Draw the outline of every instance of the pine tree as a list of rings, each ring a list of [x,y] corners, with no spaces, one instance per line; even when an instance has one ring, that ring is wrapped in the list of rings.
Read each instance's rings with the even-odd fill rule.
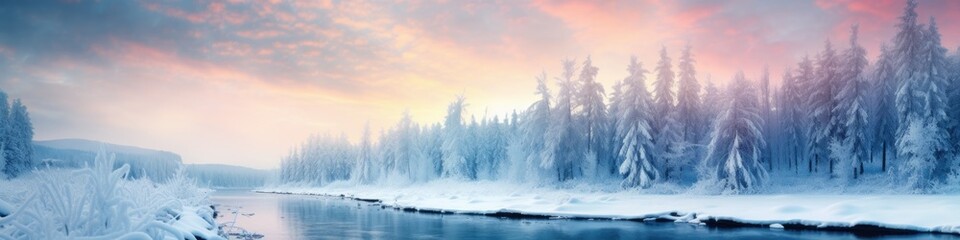
[[[623,145],[618,153],[623,160],[618,171],[625,177],[620,186],[627,187],[640,187],[645,188],[650,186],[660,178],[660,173],[653,164],[651,157],[651,150],[654,145],[651,141],[650,126],[651,101],[646,88],[645,75],[647,71],[643,69],[642,64],[637,61],[636,57],[632,57],[627,70],[631,74],[623,80],[624,92],[617,128],[617,135]]]
[[[374,168],[372,160],[373,148],[370,137],[369,122],[364,127],[360,142],[355,165],[352,175],[353,181],[362,184],[367,184],[373,182],[374,175],[372,169]]]
[[[579,175],[580,166],[579,161],[583,155],[582,135],[578,131],[573,118],[573,99],[578,88],[577,82],[572,79],[576,72],[575,61],[566,59],[563,63],[563,72],[557,80],[560,86],[557,98],[556,106],[551,112],[551,123],[546,140],[548,144],[547,147],[547,153],[551,155],[544,158],[545,162],[543,162],[541,166],[546,169],[552,169],[556,171],[558,181],[564,181]]]
[[[579,109],[578,116],[580,124],[581,133],[585,135],[586,147],[585,146],[584,174],[597,175],[597,168],[607,168],[607,166],[602,166],[599,164],[609,162],[605,160],[609,157],[607,139],[608,134],[606,110],[603,100],[605,93],[602,85],[595,80],[598,71],[597,67],[593,66],[589,56],[583,64],[579,80],[580,84],[580,88],[578,92],[576,101]]]
[[[8,160],[7,169],[8,176],[15,177],[29,170],[34,166],[33,159],[33,146],[32,142],[33,134],[33,128],[26,108],[18,98],[13,102],[8,122],[9,124],[9,142],[5,144],[9,151],[9,155],[5,155]]]
[[[608,141],[610,145],[609,147],[612,154],[608,160],[609,169],[606,169],[608,175],[616,175],[622,159],[619,153],[621,150],[623,145],[622,140],[617,131],[617,129],[620,123],[619,121],[624,109],[625,97],[623,90],[625,86],[623,81],[617,81],[614,85],[609,99],[610,103],[608,106],[608,121],[610,133]]]
[[[811,126],[808,130],[808,148],[814,159],[814,171],[818,171],[821,160],[828,161],[829,171],[832,177],[833,172],[834,158],[830,157],[828,150],[829,143],[838,136],[839,125],[841,122],[833,112],[836,105],[835,97],[838,89],[837,85],[838,81],[838,60],[830,42],[827,41],[824,49],[818,57],[817,66],[813,82],[808,89],[810,94],[808,100],[809,113]]]
[[[894,149],[895,137],[898,126],[897,110],[895,106],[895,92],[897,88],[897,82],[895,79],[895,63],[891,53],[886,44],[881,46],[881,54],[875,65],[874,76],[873,91],[872,95],[873,109],[871,119],[873,119],[873,142],[880,151],[881,165],[881,171],[886,172],[890,156],[895,156]]]
[[[804,113],[802,109],[802,97],[800,94],[800,87],[796,77],[794,77],[791,69],[785,69],[783,76],[783,83],[781,86],[781,99],[779,108],[781,127],[784,134],[784,139],[782,139],[789,164],[794,169],[795,173],[799,173],[800,156],[802,155],[802,150],[804,129],[803,120]]]
[[[664,46],[661,50],[660,57],[656,70],[657,78],[654,84],[654,113],[652,129],[653,141],[656,147],[655,154],[656,164],[660,166],[663,171],[665,179],[670,179],[672,172],[680,167],[684,164],[678,161],[682,159],[681,155],[683,151],[680,144],[681,139],[679,125],[677,122],[674,101],[675,94],[673,93],[674,79],[674,73],[671,66],[671,61]]]
[[[838,144],[839,160],[846,163],[840,165],[839,175],[846,179],[856,179],[863,171],[863,164],[867,157],[868,150],[866,96],[868,89],[868,83],[864,75],[864,71],[868,64],[865,49],[858,44],[858,26],[851,27],[850,48],[843,55],[843,66],[841,70],[841,77],[844,84],[838,96],[838,105],[835,112],[844,115],[844,127],[845,138],[834,143]]]
[[[798,64],[797,74],[794,77],[798,89],[799,95],[803,100],[798,103],[799,107],[804,114],[803,121],[801,124],[804,134],[803,135],[805,146],[800,150],[805,154],[801,154],[807,161],[807,173],[813,173],[814,169],[814,161],[816,153],[823,154],[823,151],[814,151],[814,147],[817,146],[810,135],[816,130],[813,117],[809,114],[813,108],[811,105],[810,97],[816,90],[815,72],[812,60],[807,56],[805,56]]]
[[[538,101],[530,105],[524,115],[524,119],[521,123],[519,140],[521,148],[523,152],[523,165],[518,169],[527,169],[532,170],[539,169],[542,163],[553,160],[547,157],[545,139],[550,126],[550,106],[551,96],[547,84],[547,76],[545,72],[537,77],[537,91],[535,92],[540,98]],[[539,172],[537,171],[530,172],[524,171],[519,173],[519,178],[528,177],[524,175]]]
[[[682,125],[681,130],[682,139],[688,143],[700,143],[702,136],[703,126],[700,95],[701,89],[696,77],[695,61],[692,55],[689,44],[683,51],[680,59],[679,68],[679,80],[677,105],[678,121]]]
[[[895,99],[900,122],[896,141],[898,158],[903,164],[899,172],[907,180],[907,184],[918,191],[927,191],[935,179],[946,175],[938,173],[944,171],[944,159],[947,148],[945,127],[948,121],[945,111],[946,107],[945,78],[945,49],[941,46],[939,33],[936,24],[932,19],[928,30],[924,31],[917,21],[916,2],[912,0],[908,3],[899,25],[899,31],[894,40],[894,51],[897,55],[896,76],[901,81],[898,86]]]
[[[738,193],[753,192],[763,185],[767,178],[767,172],[760,161],[761,150],[765,144],[761,128],[763,121],[759,113],[760,106],[755,88],[748,83],[741,71],[735,77],[728,90],[730,101],[716,123],[712,133],[707,155],[702,167],[707,175],[704,179],[717,182],[725,193]]]
[[[947,130],[951,133],[951,138],[950,142],[954,143],[953,147],[955,151],[960,151],[960,49],[958,47],[948,61],[950,71],[948,77],[947,90],[948,98],[948,107],[947,111],[948,117],[951,121]]]
[[[940,34],[935,20],[932,16],[929,21],[928,28],[924,36],[925,42],[922,53],[924,62],[921,63],[923,80],[924,78],[922,89],[925,89],[926,97],[926,107],[923,114],[936,134],[932,136],[933,149],[936,160],[932,163],[934,166],[934,170],[931,181],[941,181],[945,179],[948,172],[952,166],[948,166],[947,155],[950,148],[947,129],[951,121],[947,115],[948,105],[947,86],[948,88],[948,61],[946,55],[947,49],[942,46]]]
[[[772,119],[771,113],[770,79],[769,67],[764,65],[760,79],[760,112],[761,116],[764,120],[764,125],[762,125],[762,129],[765,133],[764,138],[765,142],[771,142],[771,125],[773,121],[769,121]],[[762,149],[761,162],[767,162],[769,172],[773,170],[772,150],[770,145],[766,145],[768,146]]]
[[[897,132],[897,139],[903,138],[905,131],[911,126],[908,122],[909,118],[919,118],[923,109],[921,84],[922,80],[922,73],[920,65],[922,61],[922,56],[921,52],[924,44],[923,31],[922,27],[917,23],[917,15],[916,10],[917,4],[915,0],[909,0],[898,25],[899,30],[894,39],[893,55],[894,53],[894,65],[895,79],[898,81],[895,96],[895,101],[899,124]]]
[[[444,123],[443,134],[442,153],[443,159],[441,169],[443,170],[441,177],[456,178],[464,178],[468,176],[465,174],[466,162],[466,152],[464,147],[466,139],[463,138],[467,132],[463,125],[463,111],[465,104],[465,100],[463,96],[458,96],[456,100],[449,105],[447,115]]]

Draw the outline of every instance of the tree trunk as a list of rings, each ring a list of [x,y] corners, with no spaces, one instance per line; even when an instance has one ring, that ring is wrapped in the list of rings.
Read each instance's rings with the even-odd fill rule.
[[[887,143],[885,142],[883,143],[882,152],[882,172],[886,172],[887,154]]]

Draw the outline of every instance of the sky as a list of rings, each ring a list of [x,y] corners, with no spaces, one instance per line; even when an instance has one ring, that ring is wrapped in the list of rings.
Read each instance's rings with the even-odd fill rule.
[[[847,48],[850,26],[860,24],[860,39],[872,63],[882,42],[891,41],[904,0],[849,1],[742,0],[722,1],[701,0],[571,1],[533,0],[501,1],[362,1],[243,1],[37,0],[33,1],[0,1],[0,88],[14,98],[20,98],[28,108],[35,128],[35,140],[82,138],[177,152],[185,163],[224,163],[264,169],[279,167],[279,159],[313,133],[345,134],[355,140],[367,123],[375,133],[396,123],[406,111],[419,123],[441,122],[448,103],[463,94],[468,102],[467,114],[482,118],[524,109],[535,100],[535,76],[545,71],[551,79],[558,74],[563,59],[585,60],[589,56],[599,69],[598,79],[606,88],[625,77],[629,57],[635,54],[649,71],[657,62],[661,48],[666,48],[675,66],[681,49],[688,44],[693,50],[699,81],[722,85],[740,69],[755,80],[764,66],[769,66],[776,86],[781,72],[806,55],[815,55],[828,39],[838,48]],[[960,39],[960,0],[920,0],[918,11],[922,24],[935,15],[947,49],[957,49]]]

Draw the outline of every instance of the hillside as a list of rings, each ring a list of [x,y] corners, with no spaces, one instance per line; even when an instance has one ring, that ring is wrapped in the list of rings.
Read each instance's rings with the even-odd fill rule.
[[[132,146],[128,146],[83,139],[56,139],[57,140],[34,141],[35,150],[34,159],[43,166],[54,168],[75,168],[92,165],[97,152],[102,147],[106,152],[114,154],[116,158],[116,165],[130,164],[130,178],[136,178],[147,177],[155,181],[164,181],[173,175],[182,163],[181,156],[168,151],[156,150]]]

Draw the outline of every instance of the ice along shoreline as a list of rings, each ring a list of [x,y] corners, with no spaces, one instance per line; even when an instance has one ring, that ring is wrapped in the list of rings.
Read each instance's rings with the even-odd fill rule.
[[[881,221],[855,221],[851,222],[797,219],[777,220],[773,219],[755,220],[740,217],[705,214],[695,211],[663,211],[640,214],[627,214],[623,215],[613,214],[570,213],[544,211],[534,211],[511,208],[492,208],[486,209],[482,207],[467,208],[445,207],[428,207],[416,204],[406,204],[395,201],[391,203],[380,197],[359,196],[355,194],[341,193],[329,193],[316,191],[269,189],[253,190],[258,193],[328,197],[376,204],[382,207],[404,212],[410,212],[428,214],[449,214],[470,215],[512,219],[595,221],[622,221],[696,224],[716,228],[761,228],[803,231],[818,231],[844,233],[848,233],[858,237],[875,237],[882,236],[915,235],[960,236],[960,225],[945,225],[930,227],[911,225],[885,223]]]

